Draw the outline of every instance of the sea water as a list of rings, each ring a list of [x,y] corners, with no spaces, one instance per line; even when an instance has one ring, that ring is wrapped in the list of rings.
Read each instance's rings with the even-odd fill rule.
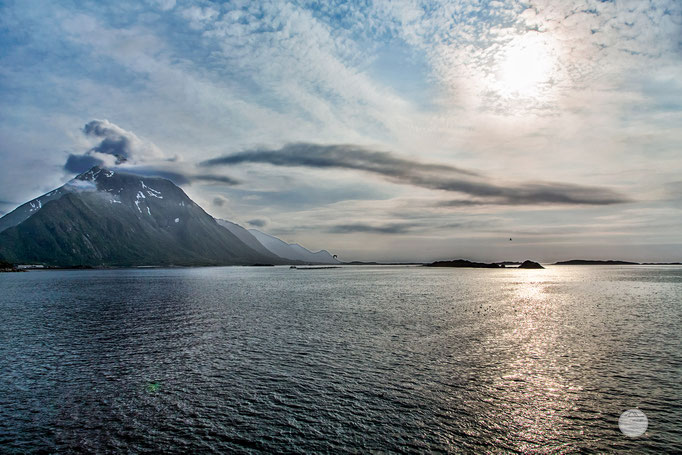
[[[544,270],[356,266],[305,271],[283,267],[246,267],[53,271],[0,274],[0,452],[194,453],[211,452],[471,452],[566,453],[592,451],[681,452],[682,444],[682,267],[666,266],[549,266]],[[628,409],[640,409],[649,420],[645,434],[634,438],[620,432],[618,418]]]

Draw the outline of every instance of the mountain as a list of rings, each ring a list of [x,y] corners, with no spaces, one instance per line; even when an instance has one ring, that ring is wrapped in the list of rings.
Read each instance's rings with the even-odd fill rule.
[[[253,234],[243,227],[235,223],[222,219],[216,219],[217,223],[228,230],[240,240],[255,251],[265,255],[270,255],[274,254],[259,242]]]
[[[17,225],[27,219],[36,212],[42,208],[47,202],[61,198],[64,194],[79,191],[81,181],[74,179],[65,185],[55,190],[49,192],[18,207],[16,209],[0,218],[0,232]]]
[[[287,259],[301,261],[306,263],[327,264],[338,264],[341,262],[336,259],[328,252],[324,250],[313,252],[297,244],[289,244],[276,237],[269,235],[255,229],[251,229],[247,231],[252,234],[266,249],[280,257]]]
[[[287,262],[266,251],[254,250],[218,223],[171,181],[162,178],[144,177],[96,167],[76,177],[63,186],[23,205],[0,219],[0,259],[14,263],[40,263],[48,265],[69,266],[208,265],[248,265],[256,263],[282,264]]]

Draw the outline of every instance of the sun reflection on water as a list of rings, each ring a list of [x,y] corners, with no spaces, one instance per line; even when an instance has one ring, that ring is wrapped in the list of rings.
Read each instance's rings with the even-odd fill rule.
[[[555,276],[546,270],[532,271],[517,275],[510,298],[511,311],[507,315],[507,329],[502,335],[502,343],[509,347],[506,360],[499,368],[499,374],[493,382],[497,402],[504,410],[503,420],[506,424],[507,442],[514,441],[515,449],[524,452],[544,446],[551,452],[562,450],[552,442],[566,438],[563,432],[568,418],[576,413],[575,397],[583,388],[567,378],[561,343],[558,337],[561,320],[559,308],[561,300],[553,297],[547,290]]]

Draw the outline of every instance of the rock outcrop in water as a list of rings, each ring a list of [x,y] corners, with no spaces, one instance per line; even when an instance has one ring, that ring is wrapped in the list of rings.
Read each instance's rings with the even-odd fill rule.
[[[444,261],[437,261],[429,264],[425,264],[425,266],[430,267],[443,267],[466,268],[503,268],[505,267],[495,263],[484,263],[474,262],[462,259],[456,259],[458,260]]]
[[[429,264],[425,264],[425,266],[432,267],[442,267],[465,268],[505,268],[504,263],[483,263],[470,261],[462,259],[456,259],[458,260],[444,261],[437,261]],[[534,261],[526,260],[518,266],[518,268],[527,269],[545,269],[542,265]]]
[[[566,261],[555,262],[555,265],[640,265],[639,263],[635,262],[622,261],[614,260],[570,260]]]

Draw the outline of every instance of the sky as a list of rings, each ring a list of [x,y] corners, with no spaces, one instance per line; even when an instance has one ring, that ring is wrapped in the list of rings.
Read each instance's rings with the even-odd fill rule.
[[[682,3],[675,0],[478,1],[470,0],[319,2],[165,0],[99,1],[0,0],[0,214],[59,186],[94,164],[172,179],[211,215],[261,230],[315,250],[325,248],[343,260],[407,261],[464,258],[480,260],[556,260],[577,258],[680,262],[682,253]]]

